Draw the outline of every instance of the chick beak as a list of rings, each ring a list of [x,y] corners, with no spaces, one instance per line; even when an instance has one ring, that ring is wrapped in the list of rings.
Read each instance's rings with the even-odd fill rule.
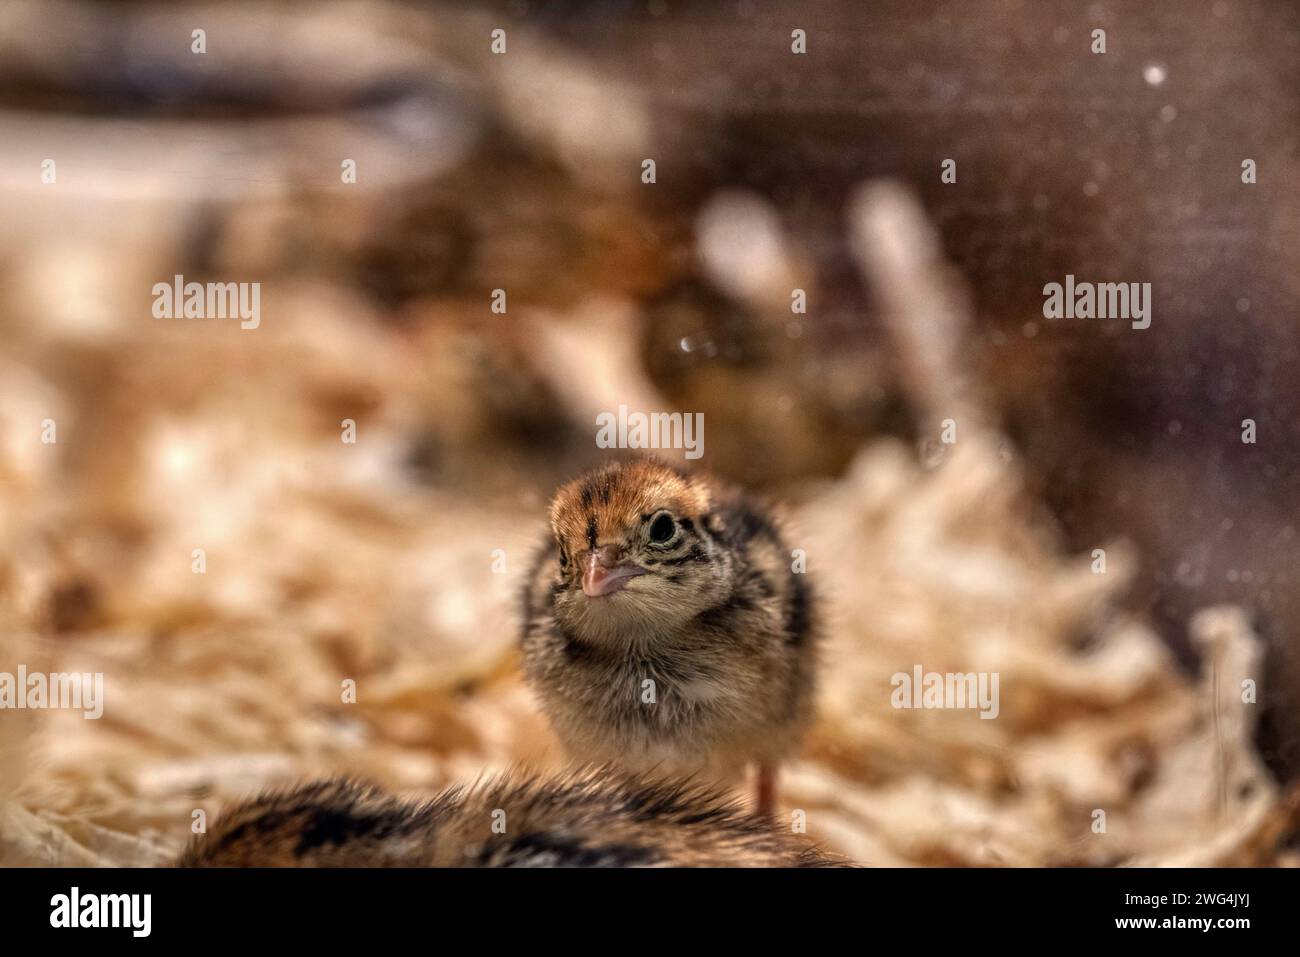
[[[620,564],[621,552],[616,546],[604,546],[592,550],[586,561],[582,578],[583,592],[589,597],[597,597],[607,595],[624,588],[628,580],[647,573],[645,569],[632,564]]]

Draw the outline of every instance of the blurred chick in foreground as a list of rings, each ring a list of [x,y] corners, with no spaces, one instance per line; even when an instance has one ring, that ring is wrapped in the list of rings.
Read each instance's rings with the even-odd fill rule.
[[[556,778],[504,776],[472,789],[452,788],[427,803],[407,803],[370,787],[342,780],[321,781],[249,801],[221,817],[209,832],[195,839],[178,862],[183,867],[635,867],[840,866],[815,848],[724,801],[718,794],[697,788],[621,777],[608,768],[579,770]]]
[[[757,765],[757,806],[761,815],[773,812],[776,765],[795,747],[813,712],[815,637],[812,602],[802,575],[792,571],[791,556],[771,515],[733,489],[651,460],[606,465],[560,488],[551,506],[552,539],[542,550],[526,587],[522,641],[525,673],[560,738],[578,760],[612,763],[638,771],[725,781],[738,777],[751,762]]]

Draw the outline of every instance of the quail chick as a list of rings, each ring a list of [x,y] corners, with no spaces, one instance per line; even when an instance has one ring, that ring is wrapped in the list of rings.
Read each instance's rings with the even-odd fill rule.
[[[473,789],[454,788],[425,803],[406,803],[375,789],[345,780],[326,780],[257,798],[232,809],[186,849],[178,863],[185,867],[449,867],[836,866],[843,863],[726,801],[719,794],[699,788],[621,776],[612,769],[586,768],[555,777],[504,776]]]
[[[525,589],[522,646],[525,673],[559,737],[576,759],[711,781],[734,781],[751,762],[757,766],[757,808],[765,816],[774,808],[776,766],[796,745],[813,712],[815,633],[811,595],[802,575],[792,571],[791,557],[773,517],[738,491],[651,459],[606,465],[559,488],[550,509],[553,537],[540,552]]]

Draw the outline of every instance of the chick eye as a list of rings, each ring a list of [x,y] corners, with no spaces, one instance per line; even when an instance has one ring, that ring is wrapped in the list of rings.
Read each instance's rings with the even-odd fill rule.
[[[649,533],[651,542],[662,544],[671,540],[676,532],[676,524],[672,516],[666,512],[660,512],[651,523]]]

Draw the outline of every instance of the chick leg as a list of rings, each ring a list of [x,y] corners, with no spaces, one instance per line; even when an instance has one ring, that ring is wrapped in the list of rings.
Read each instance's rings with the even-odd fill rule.
[[[756,791],[756,811],[759,816],[770,820],[775,813],[776,785],[776,766],[765,763],[760,763],[757,770]]]

